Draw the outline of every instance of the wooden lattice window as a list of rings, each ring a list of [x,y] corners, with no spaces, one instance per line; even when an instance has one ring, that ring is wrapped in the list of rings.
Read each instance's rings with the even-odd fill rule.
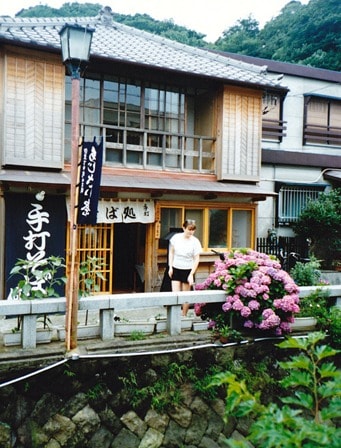
[[[113,285],[113,237],[114,233],[112,224],[97,224],[90,226],[78,226],[78,239],[77,248],[80,264],[81,264],[87,261],[88,257],[95,258],[100,261],[103,266],[96,272],[100,272],[105,280],[103,280],[97,276],[93,276],[97,285],[98,289],[97,293],[103,294],[108,293],[112,293]]]

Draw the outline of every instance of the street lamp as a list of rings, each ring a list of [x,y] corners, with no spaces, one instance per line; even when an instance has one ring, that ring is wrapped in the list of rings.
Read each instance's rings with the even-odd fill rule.
[[[67,270],[66,303],[66,346],[67,350],[73,349],[77,347],[78,294],[79,280],[79,258],[77,254],[77,242],[78,238],[77,219],[76,198],[78,175],[79,147],[79,111],[80,79],[81,73],[85,68],[90,56],[90,50],[94,29],[87,27],[83,27],[77,24],[65,24],[59,32],[63,62],[67,68],[72,80],[71,119],[72,136],[71,141],[71,171],[70,194],[69,235],[69,248]]]

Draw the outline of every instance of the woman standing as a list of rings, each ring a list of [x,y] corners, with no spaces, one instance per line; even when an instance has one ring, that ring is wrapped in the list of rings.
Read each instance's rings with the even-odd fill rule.
[[[199,264],[199,259],[202,248],[200,241],[194,236],[196,225],[194,220],[186,220],[183,224],[183,232],[175,234],[170,240],[169,255],[169,276],[171,279],[172,291],[189,291],[194,283],[194,275]],[[186,317],[190,305],[187,303],[183,305],[182,311],[182,315]]]

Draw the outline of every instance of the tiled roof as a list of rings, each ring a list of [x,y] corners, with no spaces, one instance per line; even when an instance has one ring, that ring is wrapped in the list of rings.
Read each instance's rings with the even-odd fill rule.
[[[105,22],[102,15],[89,18],[13,18],[6,16],[0,17],[0,43],[8,43],[36,48],[60,51],[59,31],[65,23],[87,25],[95,28],[91,50],[91,57],[136,64],[143,66],[227,81],[239,84],[245,84],[261,87],[284,89],[279,83],[268,77],[266,71],[267,67],[254,65],[213,53],[207,50],[193,47],[124,25],[111,20]]]
[[[273,60],[239,54],[229,52],[215,51],[213,52],[233,59],[260,66],[266,65],[269,73],[276,73],[314,79],[331,82],[340,83],[341,81],[341,71],[336,71],[303,65]]]

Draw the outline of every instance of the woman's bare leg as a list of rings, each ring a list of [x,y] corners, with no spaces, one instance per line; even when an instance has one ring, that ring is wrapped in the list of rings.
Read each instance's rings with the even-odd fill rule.
[[[183,316],[187,316],[188,311],[190,306],[189,303],[184,303],[182,307],[182,314]],[[181,290],[184,291],[190,291],[191,287],[192,286],[188,283],[181,283]]]
[[[175,281],[173,280],[171,281],[172,291],[181,291],[181,282],[179,281]]]

